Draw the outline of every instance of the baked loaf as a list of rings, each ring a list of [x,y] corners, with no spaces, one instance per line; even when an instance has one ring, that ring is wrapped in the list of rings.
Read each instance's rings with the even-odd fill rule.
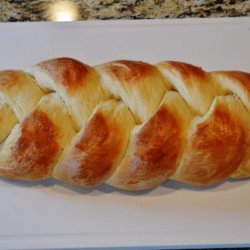
[[[14,70],[5,70],[0,72],[0,176],[7,178],[34,181],[52,177],[82,187],[95,187],[105,182],[117,188],[128,190],[141,190],[153,188],[170,179],[193,185],[209,185],[221,182],[230,177],[239,179],[250,177],[250,73],[233,71],[207,72],[195,66],[180,62],[167,61],[154,65],[142,62],[120,60],[92,67],[70,58],[57,58],[39,63],[33,68],[31,73]]]

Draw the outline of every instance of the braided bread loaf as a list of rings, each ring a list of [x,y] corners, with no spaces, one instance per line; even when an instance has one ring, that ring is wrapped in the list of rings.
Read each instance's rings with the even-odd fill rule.
[[[153,188],[164,182],[169,178],[192,185],[208,185],[217,183],[229,178],[245,178],[250,176],[250,74],[236,71],[212,72],[208,73],[197,67],[185,63],[168,61],[160,63],[154,66],[144,62],[126,61],[116,61],[92,67],[70,58],[57,58],[40,63],[34,67],[31,75],[22,71],[6,70],[0,72],[0,176],[13,179],[21,179],[33,181],[52,177],[82,187],[95,187],[105,182],[115,187],[128,190],[140,190]]]

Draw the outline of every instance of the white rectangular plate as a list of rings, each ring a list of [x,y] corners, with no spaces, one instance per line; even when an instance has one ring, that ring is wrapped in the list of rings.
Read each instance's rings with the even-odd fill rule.
[[[30,184],[0,180],[0,249],[13,249],[79,247],[128,247],[132,246],[181,248],[194,247],[230,246],[250,246],[250,180],[234,182],[229,181],[213,188],[193,189],[170,181],[155,190],[135,195],[116,191],[106,186],[90,191],[67,187],[51,180],[40,183]],[[70,56],[92,65],[116,59],[126,59],[143,60],[153,63],[164,60],[179,60],[192,63],[208,70],[230,69],[250,71],[250,19],[246,18],[220,19],[159,20],[151,21],[101,21],[62,23],[14,23],[0,24],[0,69],[13,68],[27,69],[41,60],[62,56]]]

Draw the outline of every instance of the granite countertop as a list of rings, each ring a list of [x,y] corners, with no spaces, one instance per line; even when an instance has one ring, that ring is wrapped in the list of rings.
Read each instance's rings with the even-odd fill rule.
[[[0,0],[0,21],[6,22],[19,21],[40,21],[45,20],[64,21],[75,20],[98,19],[131,19],[166,18],[204,17],[246,16],[250,14],[250,0],[211,0],[207,1],[203,0],[119,0],[71,0],[73,1],[65,0]]]

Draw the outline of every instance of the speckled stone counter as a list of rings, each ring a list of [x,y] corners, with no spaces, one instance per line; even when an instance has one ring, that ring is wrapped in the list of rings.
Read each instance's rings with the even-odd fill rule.
[[[97,19],[131,19],[166,18],[202,17],[214,17],[237,16],[242,16],[249,15],[250,11],[250,0],[212,0],[208,1],[202,0],[173,0],[119,0],[75,0],[71,1],[65,0],[10,0],[0,0],[0,21],[8,22],[9,21],[37,21],[52,20],[59,21]]]

